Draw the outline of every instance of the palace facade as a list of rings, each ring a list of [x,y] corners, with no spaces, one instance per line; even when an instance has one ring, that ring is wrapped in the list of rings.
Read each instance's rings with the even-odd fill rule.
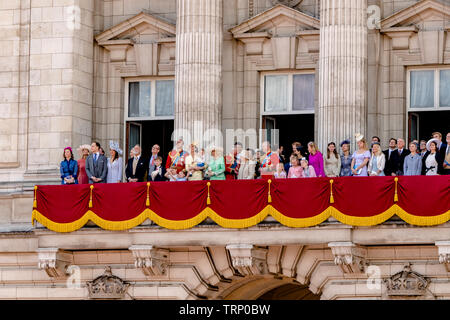
[[[181,130],[193,140],[213,141],[217,130],[225,136],[232,129],[238,141],[278,140],[288,150],[292,141],[316,141],[322,151],[328,143],[351,139],[354,148],[355,133],[380,137],[384,148],[390,138],[429,139],[433,131],[448,132],[450,115],[450,0],[11,0],[0,2],[0,299],[86,299],[100,297],[91,294],[98,281],[113,281],[123,289],[124,295],[103,298],[143,299],[418,299],[448,299],[450,295],[450,223],[429,227],[416,227],[394,217],[382,224],[370,227],[351,227],[331,218],[318,226],[298,229],[285,227],[269,217],[257,226],[241,230],[225,229],[208,220],[193,229],[176,231],[162,228],[148,220],[138,227],[125,231],[105,231],[89,223],[80,230],[67,234],[52,232],[41,225],[31,226],[34,185],[60,184],[59,166],[65,146],[77,147],[95,140],[107,147],[110,140],[118,141],[126,156],[132,146],[140,143],[146,156],[154,143],[160,144],[165,157],[173,145],[172,131]],[[398,292],[392,284],[406,279],[414,284],[409,290]],[[232,145],[235,140],[225,140],[224,147]],[[270,129],[278,129],[276,138]]]

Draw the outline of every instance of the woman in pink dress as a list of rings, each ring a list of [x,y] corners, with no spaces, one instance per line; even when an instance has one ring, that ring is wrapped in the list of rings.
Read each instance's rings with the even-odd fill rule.
[[[317,146],[315,142],[310,142],[308,143],[309,161],[309,165],[313,167],[315,171],[316,176],[319,177],[326,177],[324,169],[324,162],[322,153],[319,151]]]
[[[89,179],[86,173],[86,159],[89,155],[90,145],[83,145],[78,148],[78,151],[81,157],[77,162],[78,162],[78,184],[89,184]]]

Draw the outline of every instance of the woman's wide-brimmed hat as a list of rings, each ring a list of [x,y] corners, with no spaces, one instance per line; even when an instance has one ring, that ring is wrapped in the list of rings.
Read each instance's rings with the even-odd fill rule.
[[[90,153],[91,147],[91,146],[87,144],[82,144],[84,145],[80,145],[77,149],[78,153],[80,154],[83,152],[81,151],[85,149],[88,150]]]
[[[357,142],[358,142],[362,140],[363,138],[364,140],[364,136],[360,133],[359,133],[355,134],[356,143]]]
[[[426,147],[428,151],[431,151],[430,148],[431,143],[434,142],[435,142],[438,147],[440,141],[441,140],[434,138],[432,139],[431,139],[427,142]]]
[[[122,155],[123,152],[122,151],[119,147],[119,143],[115,141],[110,140],[109,143],[110,150],[114,150],[120,155]]]

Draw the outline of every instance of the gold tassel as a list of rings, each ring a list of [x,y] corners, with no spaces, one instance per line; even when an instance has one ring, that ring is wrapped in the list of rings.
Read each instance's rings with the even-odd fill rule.
[[[268,181],[269,186],[268,193],[268,203],[272,203],[272,199],[270,191],[271,183],[272,182],[270,178]]]
[[[207,204],[208,205],[212,204],[211,203],[210,196],[210,187],[211,183],[209,181],[207,184],[208,189]]]
[[[90,195],[89,208],[92,208],[93,207],[92,194],[92,190],[93,192],[94,185],[91,185],[90,188]]]
[[[150,182],[147,182],[147,191],[146,206],[149,207],[150,205],[149,192]]]
[[[331,194],[330,195],[330,203],[333,204],[334,202],[333,189],[333,185],[334,181],[332,178],[330,181]]]
[[[394,179],[395,183],[395,189],[394,202],[398,202],[398,192],[397,194],[398,186],[398,177],[397,177]]]
[[[38,187],[36,185],[34,188],[34,195],[33,208],[37,208],[37,200],[36,196],[37,190]]]

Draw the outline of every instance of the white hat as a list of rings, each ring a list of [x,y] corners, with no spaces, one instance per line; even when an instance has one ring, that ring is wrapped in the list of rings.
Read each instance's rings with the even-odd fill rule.
[[[360,133],[356,133],[358,134],[355,134],[356,141],[358,142],[362,140],[363,138],[364,140],[364,136]]]
[[[109,142],[109,146],[111,150],[115,150],[120,155],[122,155],[123,152],[122,151],[119,147],[119,146],[118,142],[110,140]]]
[[[77,149],[77,150],[79,153],[80,155],[82,152],[82,150],[87,149],[90,153],[91,147],[91,146],[87,144],[83,144],[85,145],[80,145]]]
[[[431,151],[430,148],[431,143],[434,142],[435,142],[437,146],[439,145],[440,141],[439,139],[438,139],[435,138],[431,139],[427,142],[426,147],[428,151]]]

